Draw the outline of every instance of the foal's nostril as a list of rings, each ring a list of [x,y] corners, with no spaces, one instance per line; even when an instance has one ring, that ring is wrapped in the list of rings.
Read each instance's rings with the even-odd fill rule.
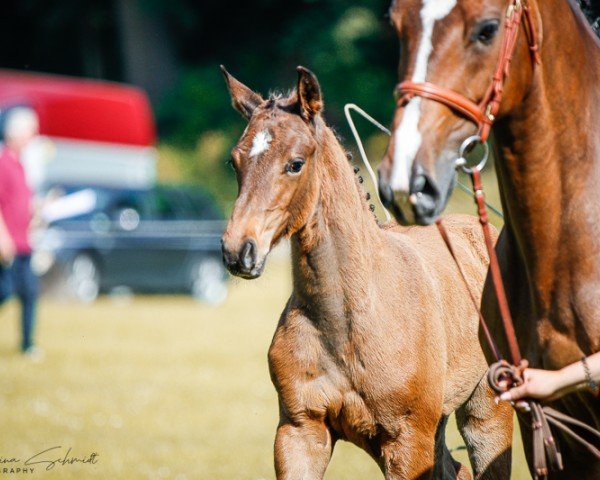
[[[221,239],[221,244],[222,260],[225,266],[229,267],[232,263],[232,256],[228,249],[226,247],[225,243],[223,239]]]
[[[256,263],[257,254],[256,253],[256,244],[251,238],[244,243],[240,252],[239,261],[244,270],[249,271],[255,267]]]

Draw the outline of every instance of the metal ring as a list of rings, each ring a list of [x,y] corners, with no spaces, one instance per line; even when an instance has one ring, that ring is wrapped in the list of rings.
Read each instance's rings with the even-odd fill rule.
[[[459,149],[459,157],[456,162],[456,168],[461,168],[465,174],[471,174],[476,169],[480,171],[483,169],[486,164],[489,157],[489,147],[487,143],[483,141],[479,135],[473,135],[464,140]],[[464,156],[466,151],[473,148],[476,143],[483,145],[484,151],[481,159],[475,167],[468,167],[467,162]]]

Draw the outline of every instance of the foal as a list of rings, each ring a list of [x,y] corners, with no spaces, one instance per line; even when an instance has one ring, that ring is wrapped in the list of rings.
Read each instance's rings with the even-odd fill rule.
[[[338,439],[348,440],[367,451],[376,461],[388,479],[470,479],[469,470],[453,460],[444,442],[447,418],[454,410],[477,478],[509,479],[512,414],[507,406],[496,407],[484,376],[487,366],[478,341],[478,318],[458,273],[435,228],[379,227],[365,201],[365,193],[355,179],[342,147],[320,115],[323,105],[317,78],[300,66],[297,91],[286,97],[273,96],[266,101],[223,70],[235,107],[250,123],[231,155],[239,186],[239,194],[223,239],[224,260],[232,274],[249,279],[261,276],[268,252],[281,238],[292,238],[293,290],[277,327],[269,353],[270,374],[279,396],[280,419],[275,442],[275,464],[277,479],[321,479]],[[446,222],[474,292],[481,291],[488,264],[476,219],[459,215]]]

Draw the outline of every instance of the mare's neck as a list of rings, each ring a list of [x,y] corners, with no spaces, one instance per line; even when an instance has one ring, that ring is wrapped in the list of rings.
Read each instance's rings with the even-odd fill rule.
[[[550,308],[555,290],[566,265],[580,269],[577,256],[600,254],[600,246],[593,231],[600,216],[600,132],[596,127],[600,119],[600,93],[597,84],[600,74],[600,49],[597,42],[588,34],[582,21],[565,0],[538,0],[543,25],[542,64],[536,68],[530,88],[523,103],[505,118],[498,121],[495,131],[500,147],[499,177],[507,219],[506,224],[517,244],[514,251],[519,251],[539,306],[543,309]],[[520,63],[513,66],[513,71],[531,66]]]
[[[365,199],[365,192],[360,188],[343,149],[330,129],[323,124],[319,128],[321,138],[315,160],[316,175],[319,183],[319,197],[313,214],[305,226],[292,237],[294,291],[299,301],[310,309],[315,320],[328,319],[335,323],[349,311],[355,311],[358,303],[368,296],[364,290],[369,288],[365,280],[373,270],[373,260],[381,244],[381,232]]]

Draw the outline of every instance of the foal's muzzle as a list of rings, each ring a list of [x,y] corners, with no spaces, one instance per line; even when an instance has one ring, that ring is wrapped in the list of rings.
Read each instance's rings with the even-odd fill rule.
[[[237,251],[233,251],[229,249],[224,240],[222,240],[222,248],[223,262],[231,274],[247,279],[253,279],[259,277],[263,271],[264,261],[259,261],[258,251],[256,243],[252,238],[245,240]]]

